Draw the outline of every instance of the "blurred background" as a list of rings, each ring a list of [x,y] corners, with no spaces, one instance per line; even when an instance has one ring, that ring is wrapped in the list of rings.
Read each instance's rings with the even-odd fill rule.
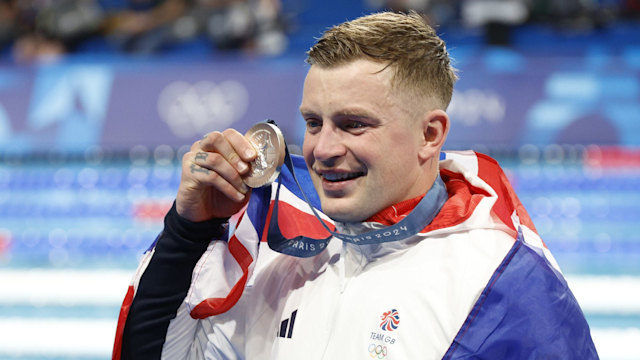
[[[0,359],[109,359],[119,307],[139,258],[161,229],[163,216],[173,201],[180,177],[180,158],[191,143],[210,131],[233,127],[243,132],[256,122],[269,118],[277,120],[292,148],[301,145],[304,127],[297,110],[306,69],[305,52],[326,27],[379,9],[419,10],[446,41],[461,76],[449,112],[453,123],[446,149],[476,149],[500,160],[544,240],[557,259],[585,313],[602,359],[640,359],[640,200],[640,0],[372,0],[0,0]]]

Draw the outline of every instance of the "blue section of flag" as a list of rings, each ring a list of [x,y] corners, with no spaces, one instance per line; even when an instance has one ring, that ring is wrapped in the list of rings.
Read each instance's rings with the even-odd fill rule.
[[[261,188],[253,189],[246,213],[250,218],[258,234],[259,238],[262,238],[264,228],[270,203],[271,193],[271,186],[267,186]],[[320,201],[312,182],[303,157],[298,155],[291,155],[293,165],[296,176],[308,199],[315,208],[320,210]],[[295,182],[291,173],[286,166],[282,166],[280,177],[277,179],[289,190],[304,202],[304,198]]]
[[[266,220],[270,202],[271,192],[271,186],[267,186],[265,187],[253,189],[249,203],[245,214],[249,217],[253,226],[256,230],[259,239],[261,240]]]
[[[317,209],[321,209],[320,200],[314,187],[303,156],[291,154],[291,159],[293,164],[296,177],[306,195],[307,198],[312,205]],[[298,188],[293,177],[287,167],[283,165],[282,170],[282,175],[280,178],[284,186],[298,197],[304,200],[304,197]]]
[[[522,241],[518,240],[498,268],[469,315],[443,359],[581,359],[598,359],[587,322],[576,300],[563,277],[552,269],[544,259]]]

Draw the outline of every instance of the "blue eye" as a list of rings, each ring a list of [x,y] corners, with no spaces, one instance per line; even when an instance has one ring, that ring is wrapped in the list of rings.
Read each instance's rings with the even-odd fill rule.
[[[344,123],[343,128],[346,130],[361,130],[367,127],[368,126],[366,123],[359,121],[351,120],[353,121],[348,121]]]
[[[320,120],[312,119],[306,119],[306,125],[307,131],[314,131],[318,130],[322,125],[322,123]]]

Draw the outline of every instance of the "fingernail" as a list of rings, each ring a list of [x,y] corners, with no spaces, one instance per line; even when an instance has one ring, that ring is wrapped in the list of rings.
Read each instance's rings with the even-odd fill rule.
[[[236,194],[238,200],[240,201],[244,200],[245,196],[246,195],[239,192],[237,192],[237,196]]]
[[[254,150],[252,149],[247,149],[245,152],[245,157],[250,157],[248,158],[255,156],[256,154]]]
[[[247,170],[248,169],[248,165],[245,163],[240,161],[237,163],[237,167],[240,172],[243,172]]]

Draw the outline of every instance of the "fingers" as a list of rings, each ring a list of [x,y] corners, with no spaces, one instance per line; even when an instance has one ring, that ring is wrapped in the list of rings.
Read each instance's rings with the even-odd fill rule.
[[[226,160],[230,164],[241,174],[245,174],[249,169],[249,164],[257,155],[255,150],[249,141],[240,133],[233,129],[228,129],[223,132],[213,132],[206,135],[199,143],[201,150],[205,152],[214,152],[222,155]]]
[[[207,134],[204,138],[193,145],[190,153],[185,154],[183,161],[183,173],[203,184],[211,186],[231,199],[242,200],[249,190],[241,176],[249,171],[249,164],[257,155],[254,148],[244,136],[235,130],[228,129],[223,132],[214,132]]]
[[[187,175],[198,183],[207,186],[211,186],[229,198],[238,201],[243,201],[245,194],[250,190],[242,180],[240,172],[225,159],[221,154],[212,152],[197,151],[185,154],[183,161],[183,174]]]

